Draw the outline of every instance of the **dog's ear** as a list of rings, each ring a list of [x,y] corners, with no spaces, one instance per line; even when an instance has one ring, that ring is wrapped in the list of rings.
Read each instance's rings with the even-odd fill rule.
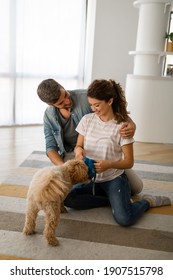
[[[72,160],[69,165],[68,168],[69,173],[73,184],[87,181],[88,179],[88,168],[85,163],[81,160],[82,161],[78,160]]]

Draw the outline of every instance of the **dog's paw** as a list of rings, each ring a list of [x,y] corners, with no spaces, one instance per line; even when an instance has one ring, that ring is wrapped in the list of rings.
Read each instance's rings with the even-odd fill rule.
[[[54,246],[58,246],[59,244],[59,242],[57,238],[52,238],[47,240],[49,245]]]
[[[68,212],[64,205],[61,205],[61,213],[68,213]]]
[[[23,231],[24,234],[26,235],[30,235],[35,234],[35,230],[31,230],[31,229],[24,228]]]

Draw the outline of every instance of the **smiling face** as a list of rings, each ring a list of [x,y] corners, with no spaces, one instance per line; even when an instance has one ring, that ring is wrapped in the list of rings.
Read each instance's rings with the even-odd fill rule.
[[[58,102],[56,102],[53,104],[48,104],[58,108],[59,109],[67,109],[71,108],[72,104],[72,101],[69,93],[63,88],[61,88],[60,91],[60,96],[57,101]]]
[[[101,120],[106,121],[114,118],[113,109],[112,111],[112,106],[113,98],[111,98],[108,102],[104,100],[95,99],[95,98],[88,97],[88,101],[91,107],[92,111],[96,113],[99,117]]]

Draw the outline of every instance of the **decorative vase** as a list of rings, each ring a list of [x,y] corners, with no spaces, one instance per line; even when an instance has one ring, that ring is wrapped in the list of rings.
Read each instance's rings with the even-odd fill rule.
[[[173,52],[173,42],[171,41],[172,42],[167,42],[166,49],[167,52]]]

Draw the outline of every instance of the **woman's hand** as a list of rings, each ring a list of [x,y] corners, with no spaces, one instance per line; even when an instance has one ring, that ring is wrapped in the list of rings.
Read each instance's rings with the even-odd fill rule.
[[[83,160],[83,155],[81,154],[76,154],[75,156],[75,160]]]
[[[94,164],[96,172],[99,173],[101,173],[107,170],[108,169],[128,169],[132,168],[134,163],[133,150],[133,143],[129,144],[127,144],[122,146],[122,150],[124,155],[124,158],[117,161],[107,160],[96,160],[96,163]]]
[[[84,136],[79,134],[78,136],[76,145],[74,149],[75,159],[78,160],[83,160],[83,157],[86,156],[86,152],[83,147],[84,145]]]
[[[136,127],[135,123],[131,120],[128,120],[130,121],[124,123],[121,128],[120,131],[121,136],[124,138],[131,138],[133,137],[135,133]]]
[[[101,173],[108,169],[109,169],[111,168],[110,164],[111,166],[111,161],[107,160],[96,160],[96,163],[94,164],[96,172],[99,173]]]
[[[85,150],[79,147],[80,148],[76,149],[75,154],[75,159],[78,160],[83,160],[83,158],[86,154]]]

